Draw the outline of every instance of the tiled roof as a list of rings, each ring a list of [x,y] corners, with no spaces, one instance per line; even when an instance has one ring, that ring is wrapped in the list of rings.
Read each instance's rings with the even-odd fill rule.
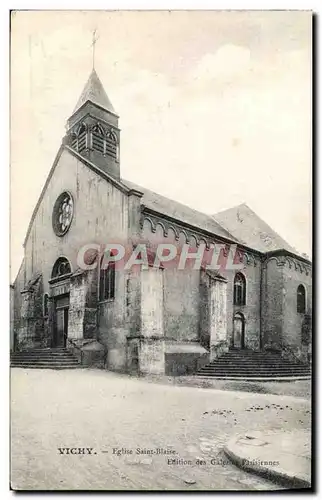
[[[234,237],[209,215],[200,212],[187,206],[152,191],[144,187],[135,184],[129,181],[122,179],[121,183],[125,184],[128,188],[137,190],[143,193],[143,196],[140,202],[148,208],[173,218],[200,229],[230,240],[237,241]]]
[[[282,249],[286,250],[295,254],[300,255],[298,251],[292,247],[280,236],[265,222],[254,212],[249,208],[247,204],[242,204],[220,212],[213,215],[213,218],[236,238],[241,243],[249,247],[264,253],[267,252]]]

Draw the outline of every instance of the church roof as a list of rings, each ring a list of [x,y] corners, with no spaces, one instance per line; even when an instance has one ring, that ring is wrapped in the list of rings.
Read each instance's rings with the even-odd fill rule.
[[[73,114],[84,104],[88,101],[90,101],[95,104],[114,114],[116,114],[112,104],[109,99],[99,78],[94,68],[93,69],[89,77],[80,97],[74,110]]]
[[[237,242],[235,237],[233,236],[209,215],[203,213],[152,191],[146,188],[135,184],[129,181],[122,179],[122,183],[131,189],[134,189],[143,193],[143,197],[141,199],[141,203],[150,209],[200,229],[233,241]]]
[[[301,256],[297,250],[292,247],[252,210],[250,208],[247,204],[244,203],[239,205],[217,213],[213,215],[213,218],[236,238],[241,243],[247,246],[264,253],[281,249],[283,249],[294,254]]]

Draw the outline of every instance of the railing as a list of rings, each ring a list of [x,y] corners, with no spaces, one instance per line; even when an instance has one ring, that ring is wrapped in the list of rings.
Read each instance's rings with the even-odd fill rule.
[[[73,347],[79,351],[80,351],[80,363],[83,364],[83,352],[81,348],[71,339],[67,337],[66,336],[66,340],[67,344],[71,344]]]
[[[285,344],[281,344],[281,350],[289,355],[294,361],[298,362],[303,363],[303,361],[300,357],[296,355],[292,349],[287,345]]]

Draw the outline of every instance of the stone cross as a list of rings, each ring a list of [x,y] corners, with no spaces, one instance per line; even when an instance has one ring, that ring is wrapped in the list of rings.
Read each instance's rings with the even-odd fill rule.
[[[93,51],[92,58],[93,70],[95,66],[95,45],[99,37],[96,33],[96,29],[95,29],[92,34],[92,40],[91,47],[93,47]]]

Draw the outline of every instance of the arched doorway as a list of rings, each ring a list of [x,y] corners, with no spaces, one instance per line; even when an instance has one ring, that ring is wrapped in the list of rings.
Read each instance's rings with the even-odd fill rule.
[[[233,348],[238,349],[244,349],[245,347],[245,319],[243,314],[241,313],[236,313],[234,317],[233,324]]]
[[[71,267],[69,261],[64,257],[60,257],[55,263],[53,267],[51,278],[49,282],[50,286],[50,293],[53,304],[52,338],[51,343],[52,347],[65,347],[68,335],[69,298]]]

